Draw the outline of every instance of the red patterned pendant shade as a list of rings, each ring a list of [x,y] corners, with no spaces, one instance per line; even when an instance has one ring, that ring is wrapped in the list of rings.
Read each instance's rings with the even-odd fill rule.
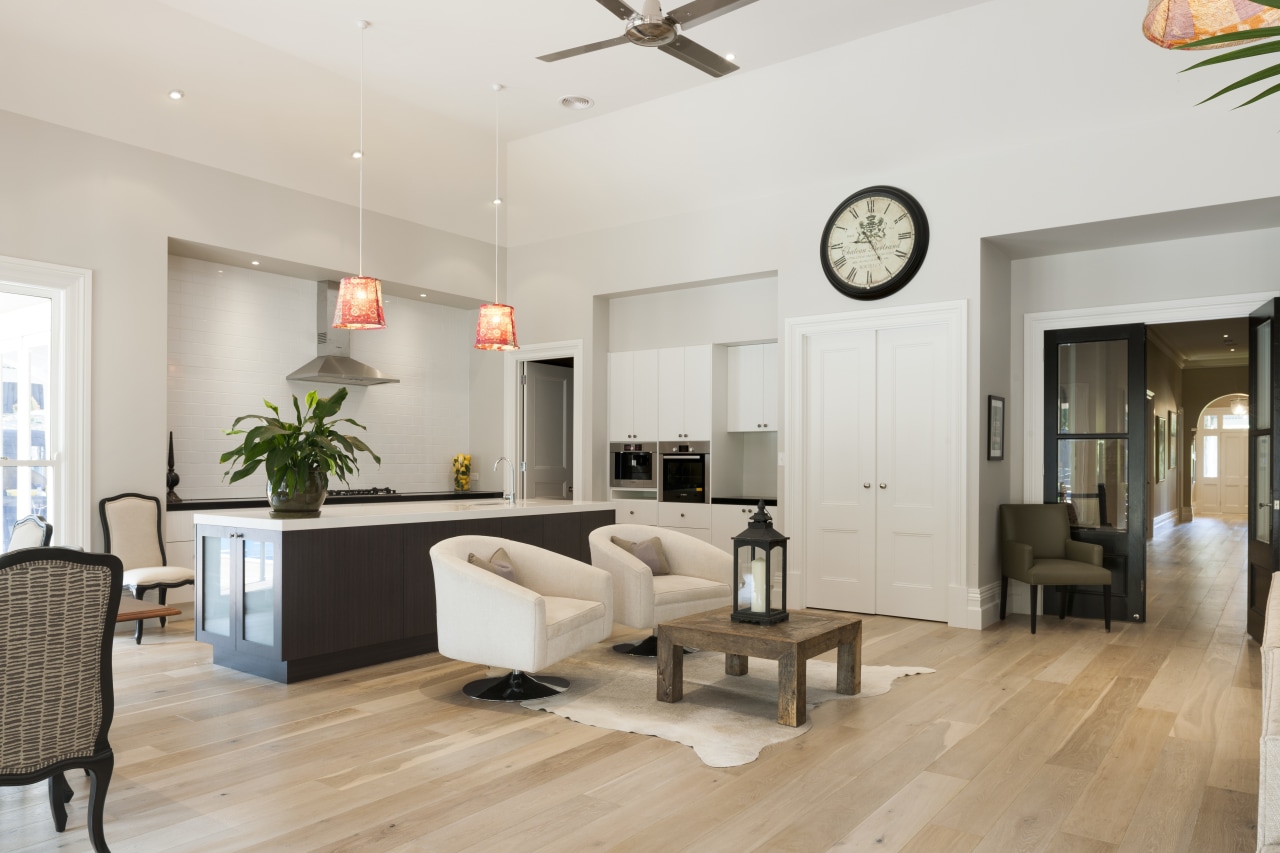
[[[1217,35],[1266,27],[1280,25],[1280,10],[1244,0],[1149,0],[1148,11],[1143,22],[1143,33],[1150,41],[1164,48],[1176,48],[1191,42]],[[1247,42],[1234,42],[1231,46],[1239,46]]]
[[[514,309],[509,305],[494,303],[480,306],[474,349],[503,351],[518,349],[514,317]]]
[[[377,278],[354,276],[341,279],[332,327],[359,330],[386,329],[386,324],[381,289],[381,281]]]

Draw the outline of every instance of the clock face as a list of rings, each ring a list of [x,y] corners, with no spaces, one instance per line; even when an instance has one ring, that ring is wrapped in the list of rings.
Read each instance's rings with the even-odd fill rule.
[[[928,225],[922,207],[909,194],[891,187],[872,187],[854,194],[839,205],[829,219],[822,235],[821,258],[824,271],[833,286],[848,297],[859,299],[878,299],[897,291],[915,275],[924,259],[929,239]]]

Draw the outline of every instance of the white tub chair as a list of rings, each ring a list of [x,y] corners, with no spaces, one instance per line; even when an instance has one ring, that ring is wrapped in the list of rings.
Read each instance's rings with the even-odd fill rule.
[[[693,536],[668,529],[643,525],[619,524],[600,527],[588,534],[592,564],[609,572],[613,579],[614,611],[617,621],[627,626],[651,630],[651,636],[639,643],[622,643],[613,647],[617,652],[647,656],[656,656],[656,626],[662,622],[730,605],[732,601],[732,555]],[[612,542],[613,537],[631,542],[641,542],[655,537],[660,540],[670,568],[670,574],[654,575],[648,566],[626,549]]]
[[[612,631],[613,615],[612,581],[608,573],[558,553],[516,541],[486,536],[462,536],[443,540],[429,550],[435,581],[439,651],[448,658],[512,670],[508,675],[478,680],[463,686],[464,694],[476,699],[513,702],[553,696],[570,685],[564,678],[531,675],[593,644],[608,638]],[[486,561],[500,548],[507,550],[514,570],[515,582],[467,561],[472,553]]]

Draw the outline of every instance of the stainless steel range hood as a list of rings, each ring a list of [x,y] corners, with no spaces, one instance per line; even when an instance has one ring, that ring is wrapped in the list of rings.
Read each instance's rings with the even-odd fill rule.
[[[349,357],[351,330],[331,328],[336,306],[339,283],[335,281],[318,282],[316,321],[318,357],[286,376],[289,380],[364,386],[401,382],[400,380],[386,376],[380,370]]]

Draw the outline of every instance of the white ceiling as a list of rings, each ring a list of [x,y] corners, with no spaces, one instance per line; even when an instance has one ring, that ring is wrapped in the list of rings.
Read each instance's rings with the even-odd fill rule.
[[[492,0],[447,3],[440,0],[73,0],[0,0],[0,51],[10,72],[0,76],[0,108],[336,200],[354,203],[360,32],[355,22],[363,17],[374,24],[365,34],[365,204],[370,209],[479,239],[493,239],[494,104],[501,103],[502,141],[526,137],[694,88],[717,85],[718,81],[661,52],[628,44],[554,63],[536,61],[538,55],[621,35],[623,24],[595,0]],[[734,76],[897,27],[980,4],[986,0],[760,0],[688,31],[690,38],[719,53],[733,52],[741,69]],[[592,111],[572,112],[558,105],[564,95],[588,95],[598,104]],[[174,87],[187,92],[180,102],[166,97]],[[509,87],[500,97],[490,89],[496,81]]]

